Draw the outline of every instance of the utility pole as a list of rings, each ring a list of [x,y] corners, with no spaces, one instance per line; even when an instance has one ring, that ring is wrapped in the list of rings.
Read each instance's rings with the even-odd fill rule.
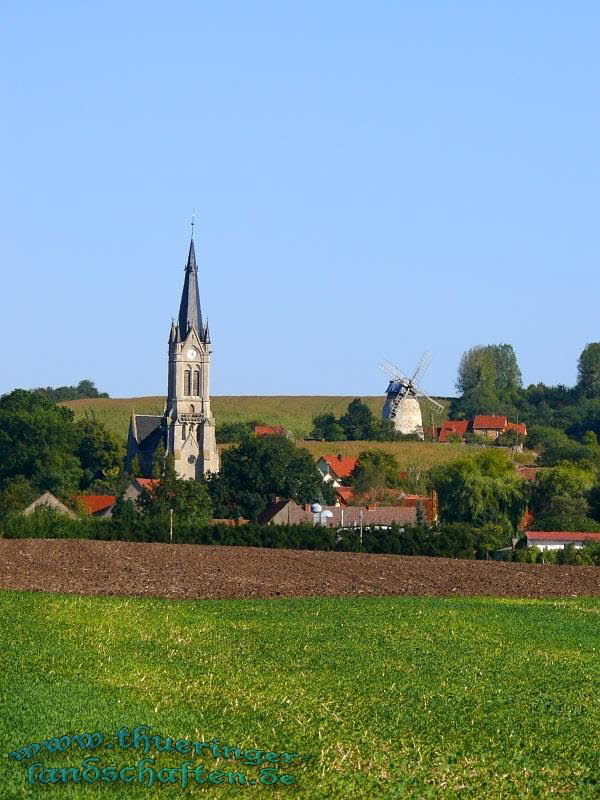
[[[172,543],[173,535],[173,510],[171,507],[170,512],[170,543]]]
[[[360,550],[362,553],[363,537],[363,511],[361,508],[360,513]]]

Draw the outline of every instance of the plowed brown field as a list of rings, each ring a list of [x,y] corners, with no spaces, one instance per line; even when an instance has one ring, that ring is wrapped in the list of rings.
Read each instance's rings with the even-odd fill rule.
[[[264,549],[258,548],[68,540],[4,540],[0,541],[0,588],[82,594],[158,596],[168,598],[208,598],[387,595],[479,595],[529,597],[600,595],[600,567],[533,565],[405,556]]]

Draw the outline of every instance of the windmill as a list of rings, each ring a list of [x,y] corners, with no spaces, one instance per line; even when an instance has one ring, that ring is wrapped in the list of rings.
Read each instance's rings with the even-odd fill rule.
[[[420,439],[424,439],[421,409],[418,398],[423,398],[438,410],[443,412],[443,406],[423,392],[416,383],[418,376],[422,374],[428,366],[431,360],[430,352],[424,352],[411,377],[408,377],[392,363],[386,360],[380,361],[380,367],[390,378],[382,413],[383,418],[393,422],[395,430],[403,434],[416,434]]]

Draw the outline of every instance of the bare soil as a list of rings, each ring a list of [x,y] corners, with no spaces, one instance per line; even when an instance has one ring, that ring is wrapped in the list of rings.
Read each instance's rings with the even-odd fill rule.
[[[74,540],[0,539],[0,588],[97,595],[150,596],[187,599],[322,596],[440,595],[536,597],[585,595],[600,596],[600,567],[535,565],[436,558],[195,545]]]

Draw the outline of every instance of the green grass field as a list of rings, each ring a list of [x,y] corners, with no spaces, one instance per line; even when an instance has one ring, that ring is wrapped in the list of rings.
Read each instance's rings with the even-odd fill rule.
[[[265,424],[282,425],[298,438],[303,438],[311,432],[313,416],[330,411],[339,417],[344,413],[353,396],[216,396],[211,399],[212,410],[219,423],[239,422],[256,420]],[[69,401],[64,404],[74,410],[77,417],[81,417],[86,413],[92,413],[111,430],[121,436],[126,438],[132,409],[138,414],[161,414],[164,406],[165,397],[139,397],[135,398],[103,398]],[[383,396],[362,398],[378,417],[381,413]],[[429,405],[423,407],[423,419],[426,426],[430,424]],[[435,414],[434,419],[436,425],[444,415]]]
[[[195,601],[71,596],[7,591],[0,593],[2,669],[2,691],[0,796],[4,799],[37,797],[117,797],[150,798],[266,796],[305,798],[461,798],[569,798],[573,800],[599,797],[600,667],[598,637],[599,599],[523,600],[468,598],[316,598],[269,600]],[[279,770],[296,778],[293,786],[190,785],[187,789],[157,783],[151,790],[136,783],[27,785],[27,764],[40,762],[33,775],[49,767],[78,767],[84,757],[100,757],[100,767],[136,765],[143,753],[117,747],[49,754],[44,749],[24,765],[6,755],[22,746],[57,736],[99,731],[107,736],[139,724],[150,725],[152,734],[204,742],[217,737],[222,745],[312,756]],[[205,749],[200,756],[150,752],[146,757],[156,757],[155,769],[178,766],[190,759],[210,770],[241,772],[254,781],[259,769],[232,759],[214,759]]]

